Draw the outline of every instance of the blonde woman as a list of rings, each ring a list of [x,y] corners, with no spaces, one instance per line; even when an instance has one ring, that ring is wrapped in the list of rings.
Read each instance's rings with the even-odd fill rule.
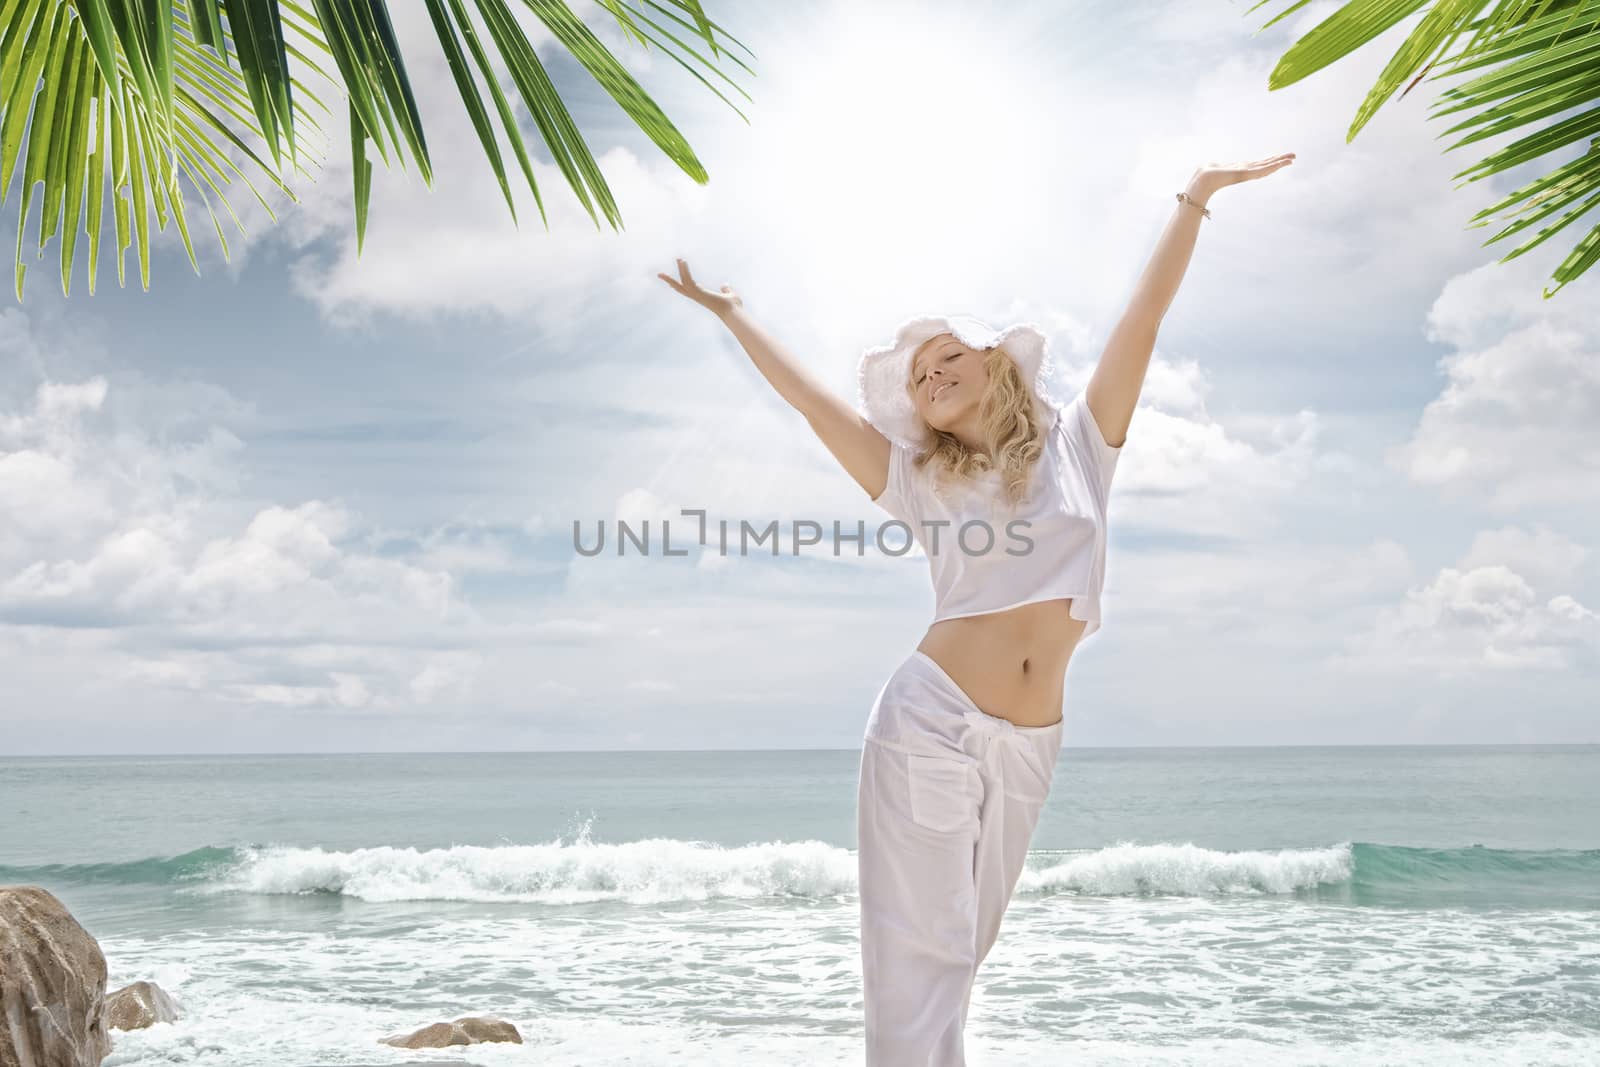
[[[681,258],[678,278],[657,275],[675,290],[718,314],[777,392],[802,415],[848,473],[925,550],[935,591],[936,616],[920,642],[880,688],[866,723],[859,775],[857,822],[862,964],[867,1065],[964,1065],[963,1034],[975,973],[995,941],[1049,790],[1062,741],[1065,670],[1075,647],[1100,626],[1108,495],[1161,322],[1187,267],[1209,199],[1220,188],[1265,176],[1293,161],[1287,153],[1235,166],[1205,165],[1194,172],[1086,386],[1062,404],[1040,387],[1049,377],[1046,337],[1030,323],[997,330],[970,316],[923,315],[902,322],[890,344],[865,350],[858,367],[859,407],[853,410],[753,321],[729,285],[712,292],[697,285]]]

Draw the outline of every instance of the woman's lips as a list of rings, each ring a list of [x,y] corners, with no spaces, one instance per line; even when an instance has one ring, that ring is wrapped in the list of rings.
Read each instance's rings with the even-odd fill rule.
[[[930,402],[938,399],[948,388],[952,388],[958,383],[951,381],[946,381],[935,387],[930,396]]]

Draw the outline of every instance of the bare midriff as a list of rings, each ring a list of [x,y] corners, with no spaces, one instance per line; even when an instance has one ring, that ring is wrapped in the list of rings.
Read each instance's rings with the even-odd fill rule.
[[[916,648],[935,661],[983,712],[1022,726],[1047,726],[1062,720],[1065,670],[1086,623],[1069,616],[1070,599],[1056,599],[1027,604],[1000,612],[935,621]]]

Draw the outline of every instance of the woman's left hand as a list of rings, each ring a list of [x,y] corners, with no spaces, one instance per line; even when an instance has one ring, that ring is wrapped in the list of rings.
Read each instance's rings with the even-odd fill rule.
[[[1190,186],[1208,193],[1227,186],[1262,178],[1293,162],[1296,153],[1287,152],[1270,157],[1237,164],[1208,163],[1196,169],[1190,180]]]

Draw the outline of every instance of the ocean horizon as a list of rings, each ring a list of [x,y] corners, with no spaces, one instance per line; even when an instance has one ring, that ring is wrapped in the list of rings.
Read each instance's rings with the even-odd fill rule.
[[[240,758],[392,755],[544,755],[562,753],[594,753],[598,754],[700,752],[861,752],[858,747],[807,747],[786,748],[716,748],[694,747],[677,748],[571,749],[383,749],[249,752],[231,751],[73,753],[30,753],[0,754],[0,760],[57,759]],[[1073,751],[1145,751],[1308,750],[1395,749],[1434,750],[1477,749],[1487,750],[1510,749],[1600,749],[1600,741],[1575,742],[1365,743],[1182,745],[1109,745],[1075,744],[1068,746]]]

